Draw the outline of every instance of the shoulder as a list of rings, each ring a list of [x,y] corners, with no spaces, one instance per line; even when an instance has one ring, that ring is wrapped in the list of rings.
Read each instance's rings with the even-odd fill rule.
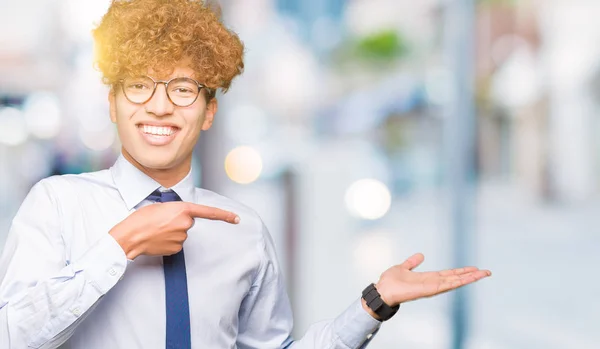
[[[99,191],[94,189],[106,189],[114,185],[109,170],[103,170],[101,171],[76,174],[56,175],[44,178],[34,184],[29,191],[25,200],[34,201],[47,201],[58,207],[59,211],[63,204],[70,202],[78,202],[80,198],[93,195]]]
[[[93,172],[86,172],[78,174],[72,174],[56,175],[42,179],[38,184],[47,186],[64,188],[65,186],[82,187],[100,185],[104,186],[109,185],[113,182],[110,170],[107,169]]]
[[[45,178],[35,184],[32,189],[42,188],[53,195],[59,195],[66,193],[76,193],[88,188],[103,187],[109,187],[114,186],[111,175],[109,170],[100,170],[102,171],[89,172],[78,174],[72,174],[56,175]]]

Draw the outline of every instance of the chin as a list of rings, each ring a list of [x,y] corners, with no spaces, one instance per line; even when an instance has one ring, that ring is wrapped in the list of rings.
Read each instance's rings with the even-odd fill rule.
[[[130,151],[124,148],[123,149],[123,153],[126,158],[129,158],[130,162],[132,160],[139,165],[143,167],[148,169],[159,170],[164,170],[172,168],[176,166],[178,162],[174,155],[166,154],[162,154],[158,152],[150,150],[134,151]]]
[[[141,158],[137,162],[141,165],[146,168],[157,170],[167,170],[176,167],[177,161],[171,158],[163,159],[157,157],[154,158]]]

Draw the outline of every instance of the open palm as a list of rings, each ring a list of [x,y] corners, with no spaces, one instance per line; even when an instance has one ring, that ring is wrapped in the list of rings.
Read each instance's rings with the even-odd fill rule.
[[[466,267],[441,271],[423,272],[416,272],[412,270],[420,265],[424,259],[423,254],[417,253],[409,258],[401,264],[393,266],[384,272],[377,284],[377,288],[382,298],[388,305],[393,306],[402,303],[422,298],[429,297],[455,289],[492,275],[489,270],[481,270],[476,267]]]

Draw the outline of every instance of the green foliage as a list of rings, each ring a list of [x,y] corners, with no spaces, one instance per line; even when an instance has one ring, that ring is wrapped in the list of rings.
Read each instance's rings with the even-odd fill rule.
[[[380,61],[394,60],[406,54],[408,50],[406,42],[398,33],[397,31],[388,29],[367,36],[359,39],[356,43],[355,52],[358,57],[362,59]]]

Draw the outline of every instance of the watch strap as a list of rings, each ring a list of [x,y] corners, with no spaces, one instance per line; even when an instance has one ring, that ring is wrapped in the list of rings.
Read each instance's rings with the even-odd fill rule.
[[[381,321],[389,320],[393,316],[394,316],[399,309],[400,305],[393,307],[390,306],[383,301],[380,295],[375,286],[376,285],[372,283],[364,289],[362,293],[362,297],[365,301],[368,307],[376,314],[380,317]]]

